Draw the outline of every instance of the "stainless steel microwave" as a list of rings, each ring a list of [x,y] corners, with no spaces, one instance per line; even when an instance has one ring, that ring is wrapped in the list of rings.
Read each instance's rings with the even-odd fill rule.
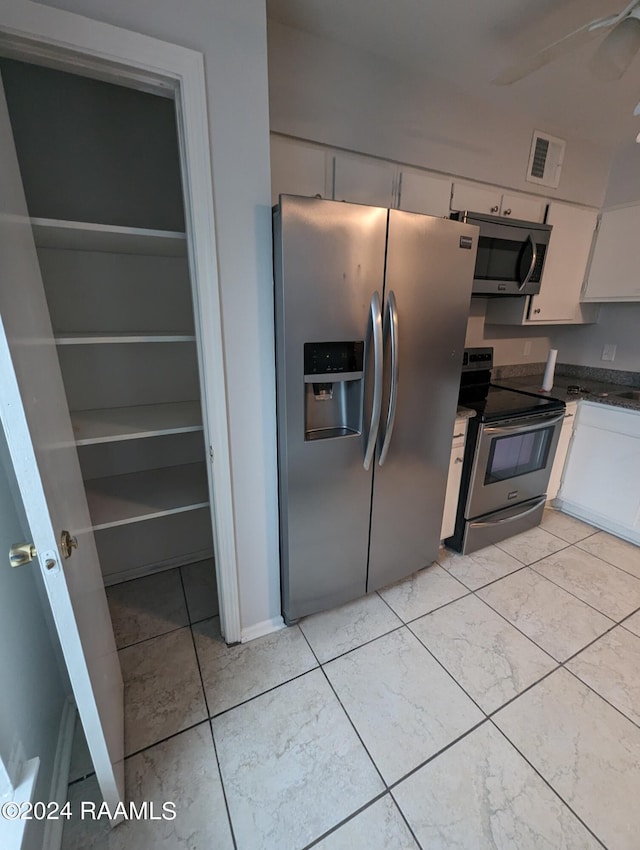
[[[533,295],[539,293],[552,226],[547,224],[517,220],[471,212],[454,212],[451,217],[457,220],[476,225],[480,228],[472,294],[477,295],[501,296]]]

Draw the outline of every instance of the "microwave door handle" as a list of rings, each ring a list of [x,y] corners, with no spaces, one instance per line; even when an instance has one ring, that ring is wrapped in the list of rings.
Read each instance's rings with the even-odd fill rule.
[[[391,351],[391,379],[389,403],[386,421],[385,434],[378,462],[381,467],[384,463],[388,452],[394,427],[397,407],[398,379],[399,371],[398,348],[398,321],[395,294],[390,290],[387,300],[387,327],[389,335]]]
[[[382,404],[383,354],[382,320],[379,294],[376,290],[372,296],[370,304],[370,332],[368,320],[367,337],[367,343],[370,339],[370,333],[373,338],[374,380],[373,395],[371,416],[363,463],[364,469],[369,470],[375,449],[378,434]],[[365,345],[365,366],[366,362],[369,345]],[[365,367],[365,382],[367,376]]]
[[[527,241],[531,243],[532,253],[532,257],[530,266],[528,271],[526,275],[523,279],[519,286],[519,291],[523,290],[529,281],[534,271],[537,259],[537,245],[534,241],[530,233],[527,236]]]

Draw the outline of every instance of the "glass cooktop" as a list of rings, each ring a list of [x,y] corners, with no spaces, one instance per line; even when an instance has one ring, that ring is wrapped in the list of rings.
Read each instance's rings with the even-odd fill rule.
[[[564,409],[565,405],[562,401],[555,399],[528,394],[513,390],[489,386],[486,398],[461,401],[463,405],[476,411],[478,420],[485,422],[532,415],[537,413]]]

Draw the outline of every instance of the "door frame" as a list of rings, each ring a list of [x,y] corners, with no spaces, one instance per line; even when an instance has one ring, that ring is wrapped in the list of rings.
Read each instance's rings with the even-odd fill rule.
[[[4,0],[0,9],[0,54],[6,56],[174,98],[175,102],[184,194],[188,252],[194,307],[202,400],[204,433],[209,451],[208,478],[222,635],[228,644],[241,641],[241,627],[227,401],[211,158],[203,55],[199,52],[29,0]]]

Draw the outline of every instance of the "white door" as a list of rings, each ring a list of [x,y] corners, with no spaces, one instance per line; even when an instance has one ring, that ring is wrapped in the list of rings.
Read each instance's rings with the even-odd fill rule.
[[[124,775],[123,686],[115,643],[58,361],[3,90],[0,83],[0,416],[26,513],[48,597],[96,773],[105,801],[111,806],[124,798]],[[65,560],[59,546],[62,529],[77,537],[78,548]],[[36,562],[20,569],[37,568]]]

